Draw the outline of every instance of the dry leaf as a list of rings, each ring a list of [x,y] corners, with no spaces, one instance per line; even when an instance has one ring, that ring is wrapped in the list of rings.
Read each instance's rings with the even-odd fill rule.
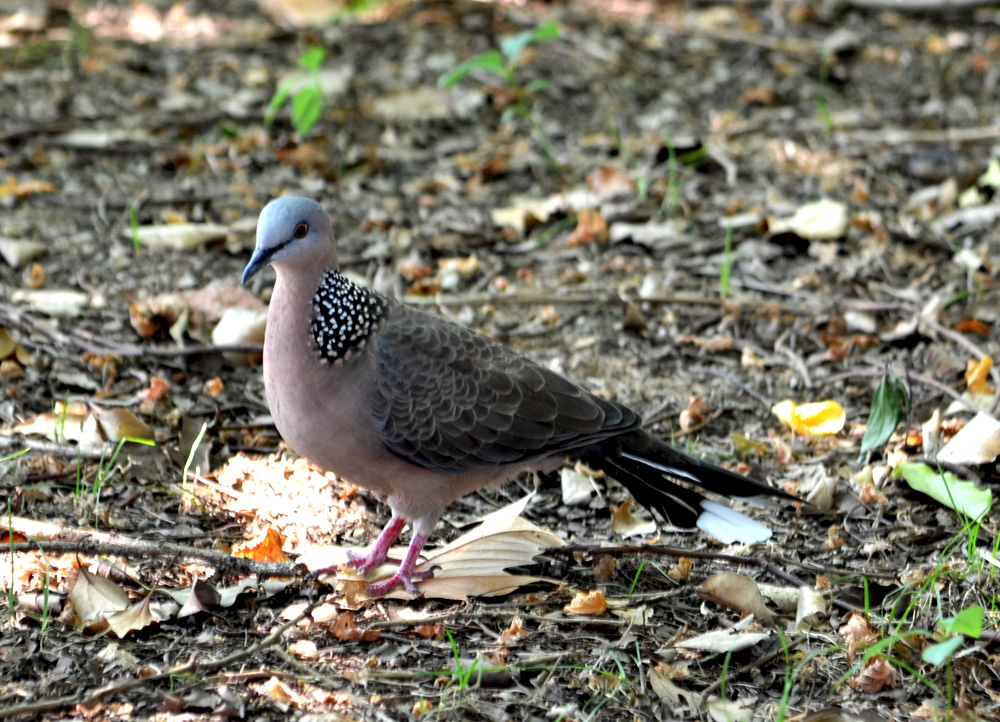
[[[653,692],[672,710],[678,710],[683,703],[693,710],[700,702],[698,694],[684,689],[675,684],[673,680],[681,678],[686,675],[680,674],[672,667],[664,662],[659,662],[648,671],[648,678]]]
[[[680,557],[677,562],[668,572],[668,577],[679,582],[687,582],[690,576],[693,566],[692,561],[690,557]]]
[[[434,577],[415,581],[419,590],[428,598],[463,600],[477,596],[499,596],[512,592],[521,586],[542,582],[562,586],[560,581],[537,576],[509,574],[505,569],[533,564],[536,556],[547,548],[562,546],[566,543],[554,534],[532,524],[524,519],[501,510],[486,517],[482,524],[441,549],[428,552],[424,560],[414,568],[417,573],[434,570]],[[339,566],[335,579],[336,587],[346,595],[349,591],[358,602],[362,601],[369,584],[394,570],[395,564],[385,564],[365,579],[346,566],[348,549],[336,547],[315,547],[296,559],[312,571]],[[404,589],[398,588],[386,594],[387,598],[410,599],[411,595]],[[390,550],[390,557],[399,560],[406,553],[402,547]]]
[[[897,683],[897,676],[893,667],[885,658],[876,656],[870,660],[857,676],[849,682],[854,689],[869,694],[875,694],[887,688],[894,688]]]
[[[130,632],[143,629],[157,621],[151,611],[150,604],[152,592],[140,601],[130,605],[124,610],[107,615],[106,619],[110,632],[121,638]]]
[[[679,423],[683,431],[688,432],[705,421],[709,412],[709,408],[699,396],[689,396],[687,400],[687,408],[679,415]]]
[[[845,640],[847,663],[851,665],[857,652],[868,648],[879,640],[879,635],[873,630],[864,614],[859,611],[851,611],[848,615],[844,624],[838,628],[838,634]]]
[[[627,170],[618,166],[607,165],[596,168],[585,175],[587,183],[596,196],[598,201],[601,202],[619,195],[632,193],[635,187],[635,182]]]
[[[828,609],[826,598],[818,591],[802,585],[798,590],[799,595],[796,611],[795,631],[804,632],[815,628],[826,620]]]
[[[132,440],[155,441],[155,435],[152,429],[128,409],[120,407],[104,408],[91,404],[90,411],[97,424],[98,430],[104,440],[114,443],[124,440]]]
[[[378,640],[380,636],[380,631],[376,629],[361,630],[356,627],[353,615],[349,612],[344,612],[339,615],[334,623],[332,633],[339,641],[353,641],[358,640],[366,642],[370,642]]]
[[[766,632],[750,631],[749,628],[754,621],[752,617],[746,617],[731,629],[718,630],[699,635],[695,637],[678,642],[676,646],[683,649],[699,651],[714,654],[723,654],[729,652],[738,652],[756,645],[769,639],[771,635]]]
[[[844,426],[846,422],[846,412],[838,402],[831,400],[799,404],[791,400],[785,400],[772,407],[772,413],[788,426],[796,433],[802,435],[825,435],[838,433]]]
[[[213,586],[202,580],[196,575],[193,583],[187,590],[188,594],[177,614],[178,619],[200,612],[205,612],[218,605],[221,599],[221,594]],[[172,595],[177,602],[183,601],[176,596]]]
[[[990,414],[979,412],[941,449],[937,457],[943,462],[973,466],[990,463],[1000,456],[1000,421]]]
[[[570,604],[564,607],[564,612],[571,614],[576,614],[590,616],[596,616],[604,613],[607,607],[607,602],[603,593],[600,589],[587,592],[578,592]]]
[[[969,360],[965,373],[965,378],[967,385],[967,390],[973,394],[985,394],[994,392],[987,382],[987,379],[993,363],[991,357],[985,356],[979,362]]]
[[[699,590],[699,594],[702,598],[741,612],[745,614],[752,614],[762,624],[769,626],[774,626],[772,615],[765,605],[764,600],[756,583],[750,578],[740,574],[729,572],[721,572],[710,577],[703,582]]]
[[[789,232],[808,240],[836,240],[843,237],[848,228],[848,212],[846,204],[826,199],[802,205],[791,217],[779,219],[769,219],[769,228],[772,234]]]
[[[128,597],[120,587],[109,580],[94,574],[81,567],[77,579],[69,593],[69,598],[72,603],[77,616],[84,626],[93,631],[101,631],[107,627],[107,615],[120,612],[128,608],[130,603]]]
[[[568,247],[593,243],[604,244],[608,242],[608,229],[606,221],[597,209],[581,209],[577,216],[577,225],[575,229],[567,239],[566,243]]]
[[[634,506],[633,501],[629,500],[618,506],[611,506],[611,522],[610,527],[611,531],[624,537],[639,536],[656,532],[657,524],[651,519],[644,519],[633,514],[632,510]]]
[[[269,525],[254,538],[233,545],[232,556],[240,558],[246,558],[262,562],[285,562],[290,560],[282,549],[286,538]]]
[[[138,244],[140,248],[155,251],[181,251],[190,250],[213,241],[221,241],[225,239],[228,232],[228,226],[213,224],[176,223],[171,224],[139,227],[134,233],[130,228],[123,229],[123,235],[128,239]]]

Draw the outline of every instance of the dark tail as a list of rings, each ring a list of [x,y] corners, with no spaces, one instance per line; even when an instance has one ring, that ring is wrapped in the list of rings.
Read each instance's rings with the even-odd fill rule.
[[[670,476],[724,497],[748,497],[771,496],[788,499],[796,498],[761,482],[693,457],[679,451],[640,429],[611,438],[589,448],[579,458],[593,468],[603,471],[627,488],[639,503],[660,514],[669,524],[683,528],[699,528],[725,543],[750,543],[764,541],[771,536],[771,530],[758,522],[720,503],[706,498],[696,490],[672,482],[666,476]]]

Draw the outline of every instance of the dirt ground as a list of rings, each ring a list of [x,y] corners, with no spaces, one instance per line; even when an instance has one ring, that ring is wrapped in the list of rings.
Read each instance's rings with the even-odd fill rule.
[[[911,12],[868,2],[370,2],[323,23],[301,23],[302,2],[2,2],[0,25],[0,487],[6,500],[7,553],[1,554],[0,719],[511,720],[998,719],[996,513],[973,524],[887,472],[904,461],[934,456],[929,437],[949,439],[980,409],[994,415],[998,374],[981,360],[997,357],[999,239],[1000,109],[1000,13],[993,3]],[[316,197],[333,216],[343,268],[377,287],[481,330],[601,393],[635,407],[662,438],[815,502],[740,509],[774,528],[768,544],[724,547],[699,532],[616,533],[627,493],[599,478],[575,492],[544,478],[520,516],[573,547],[541,549],[516,565],[525,582],[486,597],[467,578],[454,596],[367,600],[350,589],[282,575],[309,548],[368,544],[387,519],[387,509],[367,492],[311,467],[282,445],[268,417],[253,331],[211,336],[226,308],[259,320],[273,275],[238,289],[261,207],[283,193]],[[877,385],[887,368],[899,376],[912,403],[889,445],[860,453]],[[431,542],[437,548],[536,486],[530,477],[451,505]],[[560,37],[527,44],[507,81],[478,69],[444,89],[438,80],[466,61],[552,20]],[[836,434],[793,433],[770,409],[784,399],[839,402],[847,420]],[[305,134],[287,104],[264,122],[277,88],[308,94],[317,83],[318,123]],[[947,468],[995,489],[995,435]],[[952,627],[951,619],[979,609],[982,630]],[[326,49],[315,74],[298,66],[312,47]],[[565,609],[597,590],[608,608]],[[936,662],[926,650],[952,638],[955,646]],[[114,441],[149,434],[155,446]]]

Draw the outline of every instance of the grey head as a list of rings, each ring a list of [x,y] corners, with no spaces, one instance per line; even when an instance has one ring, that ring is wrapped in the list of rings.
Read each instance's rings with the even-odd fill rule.
[[[332,226],[328,215],[318,203],[305,197],[284,197],[272,201],[265,206],[258,220],[255,250],[242,275],[242,281],[244,285],[265,266],[271,264],[278,268],[283,266],[296,269],[314,268],[319,264],[336,268],[336,252],[334,247]]]

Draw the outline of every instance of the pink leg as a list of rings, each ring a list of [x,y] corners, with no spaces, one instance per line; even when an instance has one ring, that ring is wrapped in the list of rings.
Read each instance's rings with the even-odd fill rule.
[[[394,515],[380,534],[371,550],[366,554],[360,554],[356,552],[349,552],[349,560],[347,564],[364,574],[379,566],[386,560],[389,550],[399,537],[406,524],[406,520]]]
[[[427,536],[418,532],[414,532],[413,537],[409,545],[405,556],[396,572],[389,578],[376,583],[372,583],[369,587],[369,595],[374,596],[383,595],[401,584],[412,594],[416,596],[421,594],[412,581],[414,567],[421,552],[427,540]],[[420,576],[431,576],[428,574]]]

